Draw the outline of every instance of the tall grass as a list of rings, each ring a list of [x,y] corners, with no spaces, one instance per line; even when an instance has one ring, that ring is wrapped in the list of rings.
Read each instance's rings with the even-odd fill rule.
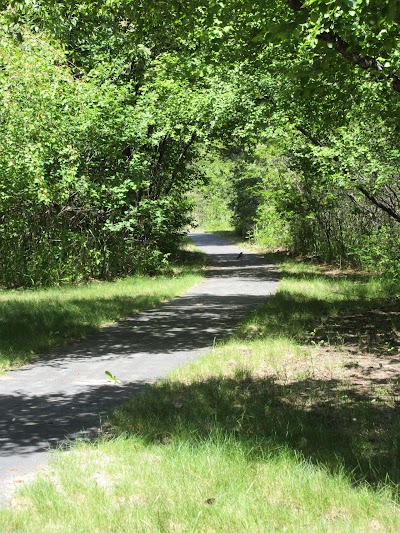
[[[287,448],[276,450],[264,448],[263,453],[254,454],[254,449],[237,442],[235,438],[216,433],[198,443],[194,440],[160,446],[145,444],[138,440],[120,438],[97,446],[78,447],[73,454],[67,454],[54,465],[58,471],[57,476],[51,475],[41,479],[34,487],[24,491],[18,505],[29,507],[5,511],[0,514],[1,530],[36,533],[49,531],[76,532],[96,531],[101,532],[164,532],[169,531],[194,532],[335,531],[397,531],[400,523],[395,506],[384,493],[375,496],[366,487],[354,488],[344,475],[339,474],[334,477],[304,461]]]

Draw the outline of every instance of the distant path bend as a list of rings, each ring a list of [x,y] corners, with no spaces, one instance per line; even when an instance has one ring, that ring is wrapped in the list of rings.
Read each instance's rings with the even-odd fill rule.
[[[83,340],[62,348],[34,363],[9,372],[0,379],[0,503],[4,505],[13,487],[23,475],[46,463],[49,450],[77,436],[95,434],[106,411],[121,400],[128,398],[145,384],[165,376],[168,372],[207,351],[214,343],[230,334],[249,311],[276,291],[278,276],[276,269],[260,256],[243,250],[243,255],[238,258],[241,249],[220,237],[210,234],[190,234],[191,238],[199,249],[209,255],[209,267],[204,281],[186,293],[154,309],[124,319]],[[105,370],[111,371],[122,381],[121,385],[113,385],[106,381]]]

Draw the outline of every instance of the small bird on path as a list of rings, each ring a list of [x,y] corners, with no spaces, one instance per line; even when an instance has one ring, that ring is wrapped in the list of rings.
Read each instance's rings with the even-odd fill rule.
[[[240,259],[243,255],[243,252],[240,252],[236,259]]]

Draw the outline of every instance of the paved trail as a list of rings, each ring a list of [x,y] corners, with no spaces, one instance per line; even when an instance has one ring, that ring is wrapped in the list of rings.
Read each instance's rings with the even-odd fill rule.
[[[197,357],[209,349],[214,342],[229,335],[248,312],[277,289],[277,271],[260,256],[246,252],[237,260],[240,249],[220,237],[209,234],[192,234],[191,238],[199,248],[210,256],[209,267],[205,281],[186,293],[154,309],[122,320],[85,339],[58,350],[34,363],[10,372],[0,378],[0,504],[5,504],[13,486],[21,480],[21,476],[46,463],[49,450],[77,436],[95,435],[101,424],[101,419],[110,407],[127,398],[146,384],[166,375],[169,371]],[[121,385],[112,385],[104,378],[107,369],[121,380]]]

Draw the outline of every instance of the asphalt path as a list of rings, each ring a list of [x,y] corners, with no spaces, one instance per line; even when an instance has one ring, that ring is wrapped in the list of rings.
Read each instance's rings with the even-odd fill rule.
[[[255,307],[276,291],[278,276],[276,269],[261,256],[243,250],[243,255],[238,258],[241,249],[222,238],[211,234],[192,234],[190,236],[198,248],[209,256],[209,264],[205,280],[184,294],[154,309],[124,319],[82,340],[42,356],[34,363],[9,372],[0,378],[0,505],[5,506],[14,488],[39,466],[46,464],[50,450],[64,446],[77,438],[92,438],[97,435],[109,409],[175,368],[205,353],[217,341],[229,336],[241,320]],[[121,384],[110,384],[105,375],[106,370],[116,375]]]

